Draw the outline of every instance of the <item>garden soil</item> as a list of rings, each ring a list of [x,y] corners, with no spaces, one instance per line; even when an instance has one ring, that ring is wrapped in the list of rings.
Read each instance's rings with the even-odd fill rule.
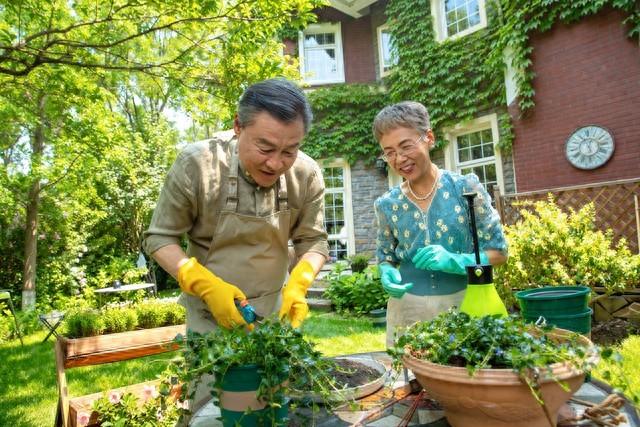
[[[635,334],[635,335],[640,334],[640,324],[631,322],[623,319],[612,319],[607,321],[595,323],[592,327],[591,334],[591,339],[595,344],[607,346],[619,344],[621,342],[630,335]]]

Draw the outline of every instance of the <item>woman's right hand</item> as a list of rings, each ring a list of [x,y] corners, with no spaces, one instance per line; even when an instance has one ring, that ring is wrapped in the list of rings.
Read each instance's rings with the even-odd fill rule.
[[[409,290],[413,287],[413,283],[407,283],[403,284],[401,283],[402,279],[399,270],[387,263],[383,263],[379,265],[381,280],[384,289],[391,297],[400,298]]]

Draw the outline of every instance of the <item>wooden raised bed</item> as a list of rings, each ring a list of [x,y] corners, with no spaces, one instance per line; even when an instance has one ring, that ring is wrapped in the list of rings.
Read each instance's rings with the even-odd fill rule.
[[[78,414],[82,411],[89,413],[91,417],[89,425],[95,425],[98,415],[91,410],[93,400],[100,397],[103,393],[96,393],[89,395],[69,398],[65,370],[70,368],[122,361],[178,350],[180,346],[173,341],[177,334],[186,335],[186,325],[179,325],[74,339],[59,336],[55,344],[56,366],[56,373],[59,396],[58,412],[56,418],[56,426],[75,426]],[[130,385],[117,390],[124,392],[129,391],[136,395],[140,394],[145,384],[157,384],[157,381]]]

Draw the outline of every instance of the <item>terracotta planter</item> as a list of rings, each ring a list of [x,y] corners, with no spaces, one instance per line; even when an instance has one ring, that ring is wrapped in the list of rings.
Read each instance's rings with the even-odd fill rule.
[[[405,366],[413,371],[418,381],[432,397],[443,405],[448,422],[454,427],[549,427],[549,422],[542,407],[535,399],[530,390],[511,369],[480,369],[471,377],[466,368],[441,365],[418,359],[406,354],[402,360]],[[562,363],[551,365],[554,376],[568,385],[569,390],[565,392],[549,375],[540,380],[542,396],[555,427],[559,409],[580,387],[584,383],[585,374]],[[570,332],[556,329],[554,334],[559,341]],[[586,346],[593,346],[587,337],[580,337],[580,342]]]

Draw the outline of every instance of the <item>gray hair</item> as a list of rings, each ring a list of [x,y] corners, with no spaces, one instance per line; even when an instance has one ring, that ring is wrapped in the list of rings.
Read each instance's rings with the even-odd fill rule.
[[[372,128],[376,140],[379,141],[385,133],[399,127],[411,128],[416,130],[423,135],[430,129],[430,121],[429,114],[426,108],[423,104],[413,101],[404,101],[399,103],[384,107],[375,117]]]
[[[244,127],[252,124],[255,116],[259,113],[265,111],[275,118],[285,123],[290,123],[302,118],[305,134],[309,131],[313,115],[312,114],[311,107],[304,93],[293,83],[283,78],[274,78],[254,84],[247,88],[240,99],[237,113],[240,126]]]

